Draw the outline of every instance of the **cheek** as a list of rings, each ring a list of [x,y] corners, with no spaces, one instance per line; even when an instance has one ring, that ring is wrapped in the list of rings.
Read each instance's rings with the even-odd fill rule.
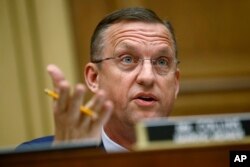
[[[175,79],[171,78],[173,79],[166,80],[168,81],[160,82],[159,88],[161,89],[159,91],[161,92],[162,104],[163,108],[166,108],[168,113],[169,111],[170,113],[171,108],[172,109],[174,102],[176,98],[176,91],[178,88],[178,84]]]
[[[161,89],[162,93],[163,99],[167,99],[171,98],[175,99],[176,85],[172,82],[168,83],[170,82],[166,83],[165,85],[162,85],[160,89]]]
[[[104,75],[101,77],[100,78],[100,89],[104,89],[107,93],[110,100],[114,102],[115,106],[115,108],[121,108],[125,106],[127,102],[127,100],[129,89],[130,83],[131,83],[129,79],[130,77],[126,74],[124,74],[118,71],[113,70],[113,71],[108,74],[109,75]]]

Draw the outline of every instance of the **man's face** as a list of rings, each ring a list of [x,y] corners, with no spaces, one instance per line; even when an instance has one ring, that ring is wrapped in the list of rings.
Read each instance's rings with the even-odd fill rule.
[[[175,68],[171,69],[167,74],[163,75],[159,74],[154,68],[149,59],[161,57],[172,57],[174,60],[174,49],[172,40],[169,32],[164,25],[157,23],[149,23],[130,21],[124,21],[111,25],[104,33],[104,47],[102,53],[102,58],[113,57],[121,57],[127,55],[147,59],[138,64],[138,66],[132,70],[127,70],[117,64],[118,61],[114,59],[105,61],[103,61],[100,68],[98,81],[99,83],[99,87],[107,92],[109,99],[113,101],[114,105],[114,110],[109,122],[111,124],[121,123],[125,125],[133,126],[138,121],[145,118],[161,117],[169,115],[172,108],[179,89],[179,70]],[[124,61],[130,61],[125,59]]]

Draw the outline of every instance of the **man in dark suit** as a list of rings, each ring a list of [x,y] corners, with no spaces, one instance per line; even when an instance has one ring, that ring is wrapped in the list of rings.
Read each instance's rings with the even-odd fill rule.
[[[63,73],[56,65],[49,65],[47,69],[52,79],[54,85],[54,89],[60,96],[54,103],[53,109],[55,126],[55,135],[34,140],[23,144],[18,149],[26,147],[33,147],[38,144],[45,143],[50,146],[65,143],[82,143],[93,140],[102,145],[106,151],[123,151],[130,150],[132,146],[136,141],[134,126],[137,122],[145,118],[164,117],[168,116],[172,109],[179,90],[179,70],[177,66],[177,53],[175,37],[171,26],[169,22],[161,20],[153,11],[143,8],[126,8],[114,12],[105,17],[97,26],[93,34],[91,41],[90,63],[86,64],[84,74],[87,87],[95,94],[92,99],[83,105],[88,109],[96,113],[99,117],[91,117],[78,111],[82,104],[86,90],[85,85],[81,84],[76,85],[72,94],[70,92],[70,86],[68,82],[64,77]]]

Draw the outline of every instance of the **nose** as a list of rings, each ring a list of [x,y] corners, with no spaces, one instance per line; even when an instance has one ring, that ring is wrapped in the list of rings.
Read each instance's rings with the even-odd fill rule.
[[[149,87],[153,85],[155,81],[155,74],[153,70],[154,70],[150,60],[148,59],[144,59],[141,63],[140,61],[141,68],[140,68],[138,73],[137,75],[136,82],[139,84],[144,86]]]

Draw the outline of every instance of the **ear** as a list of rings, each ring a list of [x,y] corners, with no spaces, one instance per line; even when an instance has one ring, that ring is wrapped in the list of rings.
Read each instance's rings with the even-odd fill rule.
[[[97,64],[89,63],[85,66],[84,73],[84,75],[85,81],[89,89],[94,93],[96,93],[99,88],[99,71],[97,66],[95,65]]]
[[[178,67],[175,72],[175,83],[176,87],[175,92],[175,98],[177,98],[179,92],[180,82],[180,71]]]

